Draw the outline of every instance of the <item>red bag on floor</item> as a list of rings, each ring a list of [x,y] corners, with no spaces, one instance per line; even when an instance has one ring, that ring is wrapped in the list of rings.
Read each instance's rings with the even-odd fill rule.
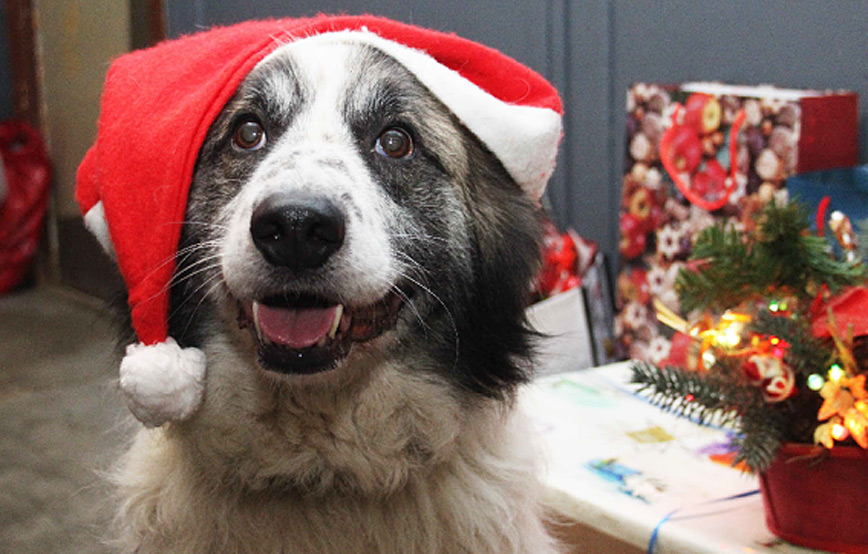
[[[26,123],[19,121],[7,121],[0,124],[0,148],[5,176],[6,186],[0,188],[0,254],[0,294],[7,292],[20,282],[26,274],[37,250],[43,227],[43,220],[47,206],[49,185],[51,177],[51,167],[44,144],[38,132]]]

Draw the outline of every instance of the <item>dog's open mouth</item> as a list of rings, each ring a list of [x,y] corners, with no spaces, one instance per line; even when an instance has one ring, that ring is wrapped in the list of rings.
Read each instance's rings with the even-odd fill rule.
[[[258,301],[240,302],[239,319],[240,326],[249,329],[257,341],[259,361],[265,368],[282,373],[301,374],[312,374],[334,368],[349,352],[353,344],[372,340],[395,326],[402,301],[399,295],[391,293],[371,305],[355,308],[338,304],[322,298],[311,296],[271,296]]]

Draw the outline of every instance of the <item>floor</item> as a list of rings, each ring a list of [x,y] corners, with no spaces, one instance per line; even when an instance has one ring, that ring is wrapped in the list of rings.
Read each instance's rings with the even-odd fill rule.
[[[0,297],[0,552],[20,554],[81,553],[106,553],[108,549],[100,543],[100,538],[109,514],[106,490],[100,475],[117,455],[131,429],[123,402],[114,387],[116,364],[111,320],[96,301],[59,289],[32,289]]]

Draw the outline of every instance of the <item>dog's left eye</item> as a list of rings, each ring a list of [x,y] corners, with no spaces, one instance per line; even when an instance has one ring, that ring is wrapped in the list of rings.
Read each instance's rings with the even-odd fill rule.
[[[239,148],[245,150],[256,150],[264,146],[266,139],[266,134],[260,123],[254,120],[246,120],[236,126],[233,136],[233,143]]]
[[[413,154],[414,148],[412,139],[408,132],[398,127],[391,127],[386,129],[381,133],[376,142],[375,149],[378,154],[395,159],[408,157]]]

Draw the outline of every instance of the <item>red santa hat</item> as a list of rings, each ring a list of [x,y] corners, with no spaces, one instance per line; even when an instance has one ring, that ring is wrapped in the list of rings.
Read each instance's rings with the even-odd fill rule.
[[[191,181],[198,152],[213,121],[252,68],[279,45],[302,40],[342,40],[371,45],[386,52],[413,73],[436,96],[489,148],[528,195],[538,200],[553,170],[561,132],[562,105],[556,90],[538,74],[497,51],[456,36],[369,16],[318,16],[313,18],[257,21],[202,32],[119,57],[109,69],[103,93],[96,140],[78,169],[76,196],[88,227],[116,260],[128,290],[133,326],[140,343],[129,346],[121,365],[121,387],[134,414],[148,426],[189,417],[199,405],[204,394],[205,355],[196,348],[181,348],[168,334],[169,289]]]

